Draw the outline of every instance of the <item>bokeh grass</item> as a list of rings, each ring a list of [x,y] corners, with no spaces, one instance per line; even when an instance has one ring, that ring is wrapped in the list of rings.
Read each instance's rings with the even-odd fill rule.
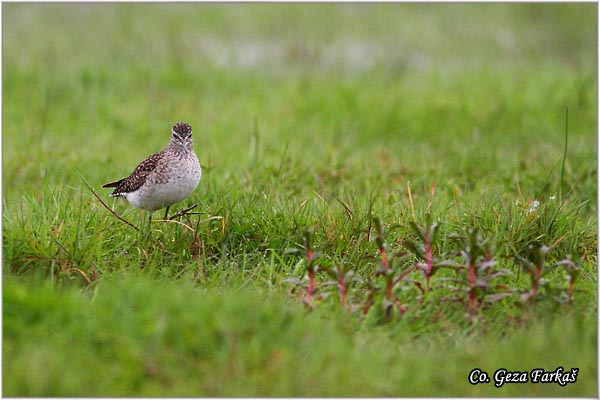
[[[597,238],[597,4],[7,4],[3,6],[3,379],[5,395],[116,395],[394,396],[411,395],[528,395],[597,396],[596,336]],[[406,234],[412,211],[407,191],[410,186],[418,221],[429,211],[442,223],[444,235],[475,225],[499,243],[503,254],[522,254],[532,242],[558,243],[552,257],[576,256],[584,269],[573,306],[540,308],[528,323],[515,323],[512,308],[497,308],[480,324],[472,327],[458,309],[441,318],[430,308],[383,327],[363,326],[358,318],[328,303],[308,314],[285,280],[302,272],[302,260],[284,252],[299,245],[304,227],[315,227],[316,240],[332,261],[369,270],[363,254],[373,251],[373,244],[359,239],[374,215],[401,227],[390,232],[389,243],[398,243]],[[100,184],[126,175],[144,157],[166,145],[170,126],[179,120],[191,123],[205,176],[194,196],[179,207],[198,203],[203,217],[222,217],[198,225],[199,240],[179,224],[155,225],[151,241],[112,217],[89,192],[81,177],[99,191]],[[509,385],[502,389],[467,384],[470,369],[580,367],[580,380],[574,385]],[[138,226],[148,215],[112,199],[109,203]],[[569,109],[569,136],[564,181],[560,182],[566,105]],[[527,212],[535,199],[542,204],[535,213]],[[504,267],[517,269],[510,259],[503,259]]]
[[[160,282],[141,277],[114,276],[97,286],[93,292],[84,294],[69,290],[56,297],[56,289],[47,284],[33,286],[20,282],[5,288],[5,335],[4,357],[10,370],[5,370],[6,395],[90,396],[284,396],[291,394],[299,396],[426,396],[432,393],[471,396],[506,396],[523,394],[521,385],[505,385],[501,390],[489,385],[472,386],[466,381],[470,370],[478,367],[492,374],[498,368],[523,371],[542,366],[577,365],[581,372],[577,383],[561,387],[557,385],[531,385],[526,392],[534,396],[587,396],[595,391],[596,359],[588,350],[595,345],[595,325],[581,316],[558,315],[542,324],[512,332],[510,336],[489,335],[485,340],[456,331],[416,340],[409,334],[410,326],[400,326],[395,329],[361,329],[339,313],[318,311],[308,314],[280,294],[262,291],[254,285],[251,290],[229,287],[227,293],[199,288],[187,282]]]

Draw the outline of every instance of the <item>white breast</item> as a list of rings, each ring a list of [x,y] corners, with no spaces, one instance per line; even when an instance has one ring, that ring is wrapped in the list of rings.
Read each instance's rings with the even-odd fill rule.
[[[126,199],[135,207],[147,209],[153,211],[166,207],[181,201],[188,197],[196,189],[200,182],[202,173],[200,165],[196,158],[196,162],[187,165],[188,168],[182,168],[174,169],[170,171],[157,180],[149,178],[145,184],[140,189],[126,194]]]

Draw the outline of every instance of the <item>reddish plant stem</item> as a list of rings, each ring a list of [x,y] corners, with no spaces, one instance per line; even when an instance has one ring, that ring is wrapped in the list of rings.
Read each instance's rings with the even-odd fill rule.
[[[393,286],[393,282],[389,273],[390,267],[389,259],[384,244],[380,244],[380,250],[382,262],[385,273],[387,283],[386,292],[386,298],[391,300],[392,296]]]
[[[313,267],[312,266],[313,257],[313,253],[312,249],[308,248],[307,251],[307,259],[309,263],[309,268]]]
[[[309,281],[309,285],[307,289],[307,295],[306,299],[307,301],[311,301],[312,300],[315,288],[315,273],[314,269],[313,262],[314,255],[312,250],[309,246],[307,249],[308,271]]]
[[[426,286],[428,292],[430,289],[430,279],[432,274],[433,268],[433,248],[432,244],[429,239],[428,234],[425,241],[426,249],[426,261],[427,265],[426,274]]]
[[[536,297],[537,294],[539,289],[541,277],[541,268],[537,267],[536,266],[535,273],[535,278],[534,283],[532,289],[531,295],[532,297]]]
[[[362,308],[362,311],[363,315],[367,315],[370,309],[373,304],[373,300],[372,295],[369,295],[365,303]]]
[[[311,301],[312,300],[315,289],[315,273],[313,269],[312,268],[308,271],[309,279],[309,285],[307,289],[307,301]]]
[[[568,295],[569,301],[572,301],[574,293],[574,286],[575,280],[572,275],[570,278],[569,284]]]
[[[346,283],[344,277],[341,277],[339,281],[340,289],[340,295],[341,297],[340,301],[342,306],[344,306],[346,305],[346,301],[348,288]]]
[[[476,297],[476,267],[475,263],[471,263],[469,266],[469,281],[470,285],[469,298],[469,304],[472,309],[475,305]]]
[[[382,259],[382,263],[385,270],[387,270],[390,268],[389,261],[385,247],[382,245],[380,248],[381,255]]]
[[[423,295],[425,294],[425,290],[420,282],[416,281],[414,281],[415,286],[416,286]]]

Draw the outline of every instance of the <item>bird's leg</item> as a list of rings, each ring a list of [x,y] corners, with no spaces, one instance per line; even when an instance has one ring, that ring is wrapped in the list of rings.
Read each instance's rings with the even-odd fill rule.
[[[167,220],[168,218],[168,214],[170,206],[167,206],[166,209],[165,214],[163,220]]]
[[[144,237],[148,238],[150,237],[152,228],[151,229],[152,217],[152,213],[150,210],[149,215],[149,216],[147,224],[143,224],[147,226],[143,226],[144,229],[140,231]]]

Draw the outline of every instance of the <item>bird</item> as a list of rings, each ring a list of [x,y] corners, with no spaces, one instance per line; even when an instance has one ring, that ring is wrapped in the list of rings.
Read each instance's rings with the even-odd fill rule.
[[[128,177],[102,185],[102,188],[115,188],[109,196],[123,198],[137,208],[149,210],[151,222],[153,212],[166,207],[165,218],[167,219],[170,206],[181,201],[190,196],[200,183],[202,171],[197,155],[194,151],[191,126],[183,121],[172,126],[172,135],[168,146],[163,150],[148,157],[142,161],[138,165]]]

